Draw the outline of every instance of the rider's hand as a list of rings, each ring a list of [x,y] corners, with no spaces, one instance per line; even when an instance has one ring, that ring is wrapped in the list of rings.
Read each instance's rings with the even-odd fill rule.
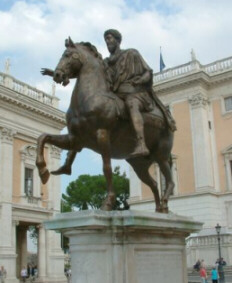
[[[41,74],[44,75],[53,76],[54,75],[54,71],[50,69],[44,68],[41,69]]]
[[[141,78],[135,78],[132,82],[132,83],[134,86],[138,85],[142,83],[140,79]]]

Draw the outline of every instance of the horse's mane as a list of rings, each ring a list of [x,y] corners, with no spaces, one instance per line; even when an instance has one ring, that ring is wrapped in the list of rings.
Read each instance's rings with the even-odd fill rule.
[[[89,42],[80,42],[79,44],[88,48],[91,52],[92,54],[93,52],[94,56],[101,60],[102,60],[102,56],[98,51],[96,47]]]

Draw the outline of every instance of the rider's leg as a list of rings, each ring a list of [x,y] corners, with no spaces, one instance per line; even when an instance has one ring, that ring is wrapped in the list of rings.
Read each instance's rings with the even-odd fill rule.
[[[144,155],[149,155],[149,151],[145,143],[144,130],[144,123],[142,115],[140,111],[141,106],[141,102],[138,99],[134,98],[130,98],[128,95],[128,98],[126,100],[126,104],[128,108],[130,115],[133,127],[135,131],[137,139],[137,144],[134,151],[131,155],[131,157],[142,156],[140,155],[146,156]]]
[[[56,170],[51,172],[51,174],[56,175],[64,174],[71,175],[71,167],[74,160],[76,156],[77,151],[71,150],[69,151],[68,151],[65,162],[60,168]]]

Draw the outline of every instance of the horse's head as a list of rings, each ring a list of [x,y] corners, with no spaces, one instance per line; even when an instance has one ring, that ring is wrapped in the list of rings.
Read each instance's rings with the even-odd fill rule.
[[[63,54],[54,72],[54,74],[53,78],[56,83],[60,83],[64,86],[65,86],[69,83],[69,79],[71,78],[75,78],[77,77],[82,65],[81,60],[81,56],[79,51],[77,47],[73,42],[71,38],[69,37],[65,42],[66,49]]]

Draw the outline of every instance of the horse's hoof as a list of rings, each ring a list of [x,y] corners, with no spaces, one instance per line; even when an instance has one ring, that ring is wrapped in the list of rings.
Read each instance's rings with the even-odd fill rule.
[[[71,168],[64,165],[65,166],[62,166],[58,169],[54,171],[49,172],[53,175],[60,175],[62,174],[71,175]]]
[[[112,205],[108,204],[103,204],[100,209],[104,211],[112,211],[113,210]]]
[[[39,173],[40,178],[43,184],[46,184],[50,176],[50,174],[48,170],[48,169],[45,168],[44,170],[40,170]]]
[[[157,207],[156,210],[156,212],[161,213],[162,213],[162,207]]]
[[[168,213],[169,212],[168,207],[164,207],[162,210],[162,213]]]

